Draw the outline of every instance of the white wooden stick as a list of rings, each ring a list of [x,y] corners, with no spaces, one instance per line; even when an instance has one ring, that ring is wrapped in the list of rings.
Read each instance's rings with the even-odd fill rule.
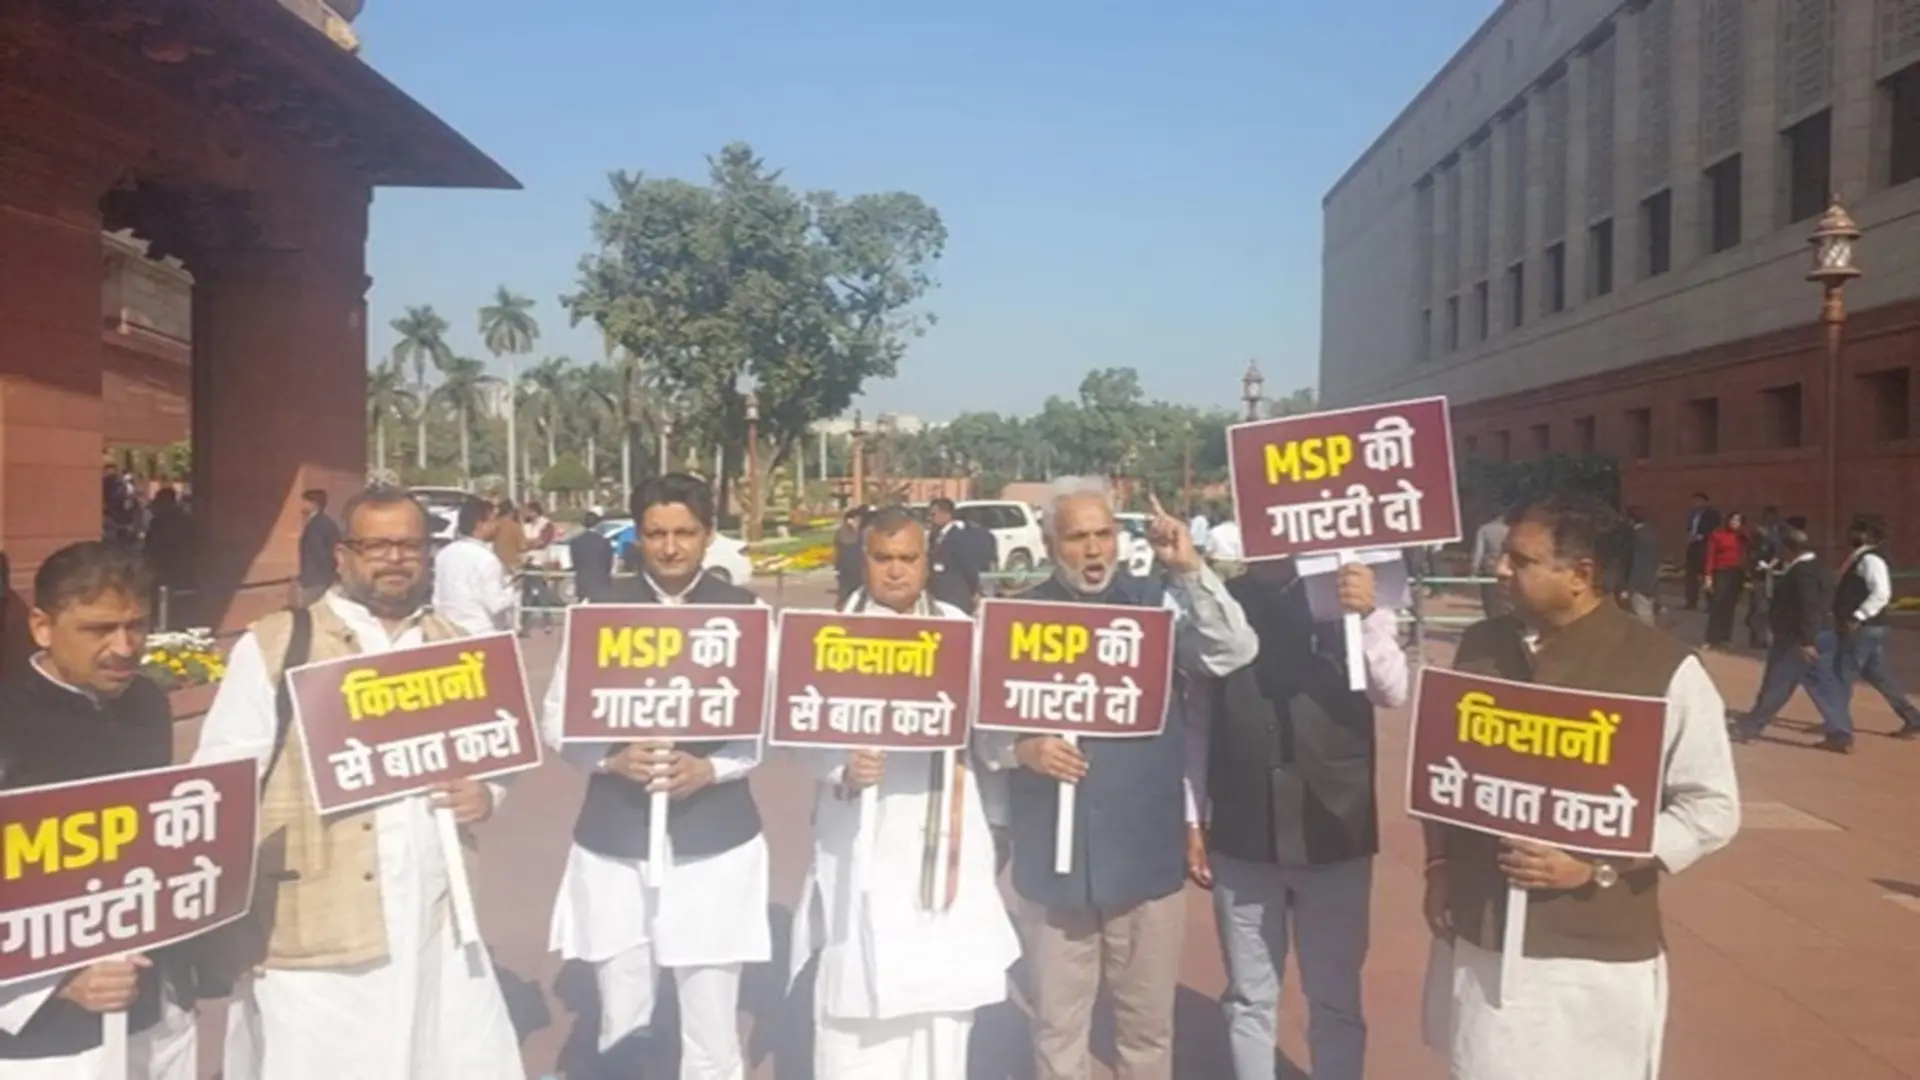
[[[1077,784],[1062,781],[1058,785],[1058,791],[1054,868],[1057,874],[1066,875],[1072,872],[1075,835],[1074,826],[1076,807]],[[1070,734],[1062,737],[1069,746],[1078,747],[1078,737]]]
[[[669,847],[668,824],[670,797],[667,792],[652,792],[649,797],[649,822],[648,855],[645,867],[645,884],[652,889],[660,887],[671,863],[672,855]]]
[[[862,892],[868,892],[874,876],[874,863],[876,855],[878,803],[878,785],[864,787],[860,792],[856,863],[856,874]]]
[[[1362,617],[1356,613],[1349,612],[1342,617],[1343,627],[1345,663],[1349,677],[1349,690],[1363,693],[1367,687],[1362,621]],[[1336,585],[1338,572],[1348,565],[1359,562],[1356,554],[1349,551],[1337,552]]]
[[[457,943],[463,946],[479,944],[481,939],[477,923],[471,885],[459,837],[457,820],[451,807],[438,807],[434,812],[446,869]]]
[[[1529,898],[1528,890],[1510,885],[1507,891],[1507,903],[1503,934],[1497,1003],[1497,1007],[1504,1008],[1514,1000],[1515,980],[1524,955]]]
[[[113,1080],[121,1080],[129,1076],[129,1019],[127,1011],[116,1011],[102,1014],[102,1064],[98,1075]]]
[[[945,781],[934,794],[936,803],[937,821],[933,839],[935,856],[931,910],[944,911],[951,873],[947,848],[952,839],[951,818],[952,814],[951,797],[957,752],[952,750],[943,751]]]

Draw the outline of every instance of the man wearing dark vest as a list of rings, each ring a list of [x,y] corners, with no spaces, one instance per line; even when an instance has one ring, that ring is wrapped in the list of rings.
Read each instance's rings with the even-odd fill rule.
[[[1726,845],[1739,829],[1740,805],[1720,696],[1699,661],[1685,645],[1607,602],[1602,565],[1625,540],[1623,524],[1613,509],[1585,495],[1549,495],[1515,509],[1496,575],[1514,603],[1513,615],[1476,624],[1464,633],[1454,663],[1459,671],[1578,690],[1657,697],[1666,700],[1663,785],[1649,859],[1597,859],[1538,844],[1510,841],[1451,827],[1428,827],[1425,912],[1434,933],[1452,944],[1450,1074],[1453,1080],[1654,1080],[1659,1073],[1668,984],[1659,895],[1661,880]],[[1524,956],[1515,963],[1516,985],[1500,987],[1502,939],[1509,885],[1529,891]]]
[[[138,559],[124,548],[97,541],[68,546],[52,554],[36,573],[29,624],[38,653],[0,682],[0,791],[73,782],[165,767],[172,763],[172,721],[165,693],[139,672],[147,635],[149,580]],[[105,1075],[101,1015],[128,1012],[128,1075],[136,1080],[195,1080],[197,1062],[191,979],[182,955],[192,943],[0,988],[0,1075],[10,1080],[88,1080]]]
[[[1030,1004],[1038,1080],[1083,1080],[1089,1073],[1092,1010],[1104,979],[1115,1012],[1116,1080],[1170,1080],[1172,1067],[1173,1010],[1185,927],[1186,824],[1195,814],[1185,772],[1185,716],[1177,692],[1170,700],[1164,731],[1151,739],[1085,739],[1078,749],[1055,736],[1023,736],[990,755],[994,766],[1019,768],[1009,774],[1012,880],[1031,973]],[[1258,647],[1239,604],[1196,552],[1186,526],[1155,505],[1148,536],[1168,580],[1130,578],[1121,568],[1116,521],[1104,483],[1072,478],[1057,482],[1045,522],[1055,575],[1025,595],[1036,600],[1171,608],[1175,613],[1176,668],[1190,676],[1223,676],[1253,661]],[[1059,784],[1076,784],[1071,871],[1056,873],[1054,851]]]
[[[736,1022],[743,966],[771,959],[768,917],[768,853],[756,804],[744,779],[760,759],[758,740],[720,743],[561,744],[567,660],[560,656],[542,709],[545,740],[569,760],[591,772],[552,920],[550,946],[567,959],[586,960],[595,969],[601,1006],[599,1049],[603,1052],[651,1023],[660,968],[674,972],[680,1017],[680,1075],[685,1080],[743,1080],[746,1073]],[[641,574],[612,583],[606,603],[752,606],[760,602],[753,593],[703,573],[703,560],[713,537],[714,501],[709,484],[688,474],[668,474],[648,482],[631,500]],[[654,791],[668,791],[673,800],[667,828],[670,866],[657,889],[648,886],[650,808]]]
[[[1823,719],[1830,740],[1852,728],[1838,674],[1836,637],[1833,631],[1833,586],[1828,572],[1818,559],[1805,532],[1789,525],[1778,528],[1779,566],[1774,575],[1772,601],[1769,608],[1771,638],[1754,704],[1743,719],[1730,726],[1730,736],[1738,743],[1754,741],[1792,697],[1795,687],[1803,687]]]
[[[1885,647],[1888,630],[1887,610],[1892,597],[1891,576],[1882,549],[1885,539],[1884,528],[1877,518],[1857,515],[1849,532],[1854,551],[1839,572],[1835,593],[1834,621],[1840,637],[1839,676],[1847,702],[1848,728],[1841,736],[1829,733],[1823,745],[1829,749],[1845,750],[1852,740],[1850,704],[1854,683],[1863,680],[1876,689],[1903,723],[1895,736],[1906,740],[1920,734],[1920,709],[1916,708],[1892,676],[1885,663]]]
[[[1189,829],[1190,875],[1211,890],[1229,985],[1223,997],[1236,1080],[1274,1080],[1281,979],[1290,946],[1295,948],[1308,1004],[1308,1039],[1315,1080],[1363,1080],[1366,1036],[1361,977],[1368,946],[1373,857],[1379,848],[1375,790],[1375,707],[1398,708],[1408,697],[1409,673],[1394,611],[1375,608],[1373,571],[1359,562],[1340,568],[1335,586],[1342,610],[1361,615],[1367,690],[1349,690],[1342,621],[1316,622],[1303,580],[1291,560],[1259,562],[1227,584],[1255,631],[1260,649],[1255,662],[1220,679],[1197,680],[1202,710],[1189,717],[1189,774],[1199,818]]]

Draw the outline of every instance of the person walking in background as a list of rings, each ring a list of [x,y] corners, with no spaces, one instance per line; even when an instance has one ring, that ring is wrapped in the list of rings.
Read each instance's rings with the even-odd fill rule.
[[[931,571],[929,591],[936,599],[969,614],[974,612],[982,592],[982,576],[990,570],[993,541],[987,531],[957,518],[954,500],[944,497],[933,499],[928,508],[931,525]],[[975,533],[986,540],[986,544],[977,543]]]
[[[1721,516],[1711,505],[1708,495],[1703,492],[1696,492],[1693,497],[1695,503],[1687,519],[1685,557],[1684,562],[1686,607],[1689,611],[1697,609],[1702,588],[1706,580],[1706,555],[1708,539],[1721,522]]]
[[[1637,506],[1627,508],[1630,527],[1623,566],[1619,575],[1619,599],[1624,607],[1647,625],[1656,625],[1659,608],[1658,602],[1660,558],[1657,536],[1647,521],[1644,508]]]
[[[1728,514],[1720,525],[1708,535],[1703,566],[1704,582],[1709,595],[1709,605],[1705,644],[1708,648],[1724,648],[1731,642],[1736,609],[1746,580],[1748,560],[1744,516],[1737,511]]]
[[[195,547],[192,522],[172,486],[159,488],[152,503],[153,515],[144,542],[144,554],[155,585],[154,610],[157,630],[171,629],[166,623],[171,617],[170,604],[161,604],[159,598],[162,589],[177,592],[190,588],[193,580]],[[333,554],[329,546],[328,557],[330,566]]]
[[[294,606],[306,606],[317,601],[335,582],[337,574],[335,549],[340,537],[339,527],[327,513],[328,493],[321,489],[312,489],[303,493],[302,500],[305,521],[298,546],[299,566],[293,601]]]
[[[1781,525],[1777,508],[1769,506],[1762,508],[1757,521],[1749,533],[1750,589],[1746,621],[1750,648],[1768,649],[1770,638],[1768,612],[1781,551],[1780,546]]]
[[[864,506],[851,506],[843,515],[842,522],[834,539],[837,604],[842,605],[863,586],[865,574],[865,558],[862,548],[862,535],[869,508]]]
[[[511,629],[517,594],[515,583],[490,546],[501,528],[516,528],[510,522],[503,525],[495,515],[494,505],[476,497],[467,497],[459,508],[456,526],[459,537],[438,552],[433,561],[432,607],[441,616],[470,636]]]
[[[598,528],[602,521],[601,514],[589,511],[584,518],[582,528],[567,541],[570,561],[574,575],[575,598],[577,602],[601,602],[611,587],[614,561],[614,551],[612,543]]]
[[[1475,578],[1488,579],[1480,585],[1484,615],[1488,618],[1495,618],[1507,613],[1511,609],[1504,591],[1492,580],[1495,576],[1498,561],[1508,533],[1508,527],[1504,516],[1496,516],[1483,524],[1476,532],[1471,561],[1471,573]]]
[[[1758,738],[1792,696],[1796,687],[1804,688],[1822,718],[1826,734],[1825,746],[1842,751],[1852,743],[1852,727],[1843,688],[1836,674],[1838,649],[1832,615],[1833,584],[1804,531],[1789,526],[1779,529],[1780,565],[1769,612],[1771,639],[1754,705],[1730,730],[1735,741],[1746,743]]]
[[[1892,596],[1891,576],[1881,548],[1886,536],[1878,517],[1856,516],[1849,533],[1853,551],[1839,572],[1835,593],[1835,622],[1839,637],[1839,677],[1850,711],[1853,684],[1862,679],[1879,692],[1903,723],[1895,736],[1906,740],[1920,734],[1920,714],[1885,666],[1885,649],[1888,626],[1886,615]]]

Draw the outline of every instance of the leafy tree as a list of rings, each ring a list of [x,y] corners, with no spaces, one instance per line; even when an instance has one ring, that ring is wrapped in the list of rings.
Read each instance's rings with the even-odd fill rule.
[[[442,371],[453,358],[453,352],[444,339],[450,325],[429,305],[407,307],[403,315],[391,321],[390,326],[401,336],[393,349],[392,359],[397,367],[411,366],[415,374],[415,391],[418,402],[425,403],[433,394],[428,380],[428,371]],[[427,409],[416,409],[418,422],[417,467],[423,471],[427,466]]]
[[[475,418],[486,411],[486,393],[500,381],[487,373],[485,365],[479,360],[467,357],[457,357],[445,364],[443,381],[435,395],[455,416],[459,438],[459,458],[461,475],[469,481],[474,477],[471,438]]]
[[[932,321],[914,307],[932,286],[931,267],[943,251],[947,233],[936,211],[915,195],[896,192],[843,198],[830,192],[797,193],[747,145],[735,142],[710,159],[706,185],[618,171],[610,177],[611,198],[592,207],[593,252],[581,261],[578,291],[562,300],[576,321],[590,319],[639,366],[659,371],[660,382],[678,398],[678,432],[695,440],[722,447],[734,461],[745,435],[744,394],[749,381],[758,392],[761,432],[772,448],[766,466],[776,468],[816,420],[841,414],[869,379],[893,377],[908,344]],[[637,373],[625,380],[630,403],[639,389]],[[629,441],[639,410],[628,408]]]
[[[571,493],[590,491],[597,485],[594,477],[579,460],[569,455],[558,459],[549,467],[541,481],[541,488],[548,492]]]
[[[547,465],[550,470],[557,462],[557,448],[560,431],[565,424],[570,403],[570,390],[574,370],[569,359],[563,356],[547,358],[527,372],[521,382],[526,394],[526,404],[544,438]]]
[[[484,344],[496,359],[503,357],[514,358],[531,352],[539,336],[539,326],[532,313],[535,302],[500,285],[492,302],[479,310],[479,324]],[[515,360],[509,358],[507,382],[510,392],[506,423],[507,445],[507,484],[509,496],[517,498],[519,458],[517,431],[518,402],[521,388]]]
[[[404,372],[396,358],[375,366],[368,374],[366,389],[369,422],[374,431],[376,467],[384,473],[387,469],[387,427],[389,422],[397,422],[420,409],[419,398],[407,384]]]

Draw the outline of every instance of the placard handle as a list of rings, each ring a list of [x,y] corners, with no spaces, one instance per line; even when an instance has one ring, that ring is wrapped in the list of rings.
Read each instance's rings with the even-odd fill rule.
[[[1058,791],[1054,867],[1056,874],[1065,875],[1072,873],[1074,846],[1077,784],[1062,781],[1058,783]],[[1060,736],[1070,746],[1078,748],[1078,737],[1072,733]]]
[[[481,940],[477,922],[471,884],[458,831],[459,827],[452,808],[435,807],[434,814],[447,875],[449,896],[453,916],[456,942],[462,946],[479,944]]]
[[[1364,692],[1367,688],[1367,679],[1362,622],[1362,616],[1348,611],[1342,617],[1345,663],[1351,692]],[[1356,552],[1341,551],[1336,554],[1336,588],[1339,573],[1347,566],[1359,562]]]

